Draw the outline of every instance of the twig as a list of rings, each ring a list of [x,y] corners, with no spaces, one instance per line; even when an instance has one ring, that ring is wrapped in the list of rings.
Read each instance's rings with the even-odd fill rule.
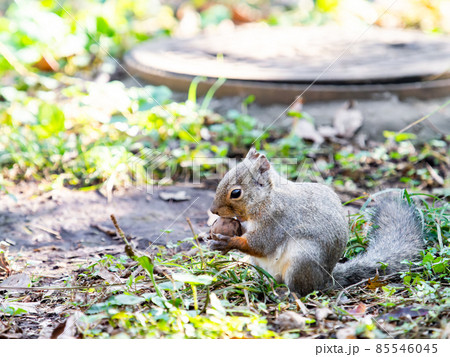
[[[20,75],[24,77],[26,76],[35,77],[39,77],[38,75],[28,70],[14,55],[4,44],[0,43],[0,53],[6,60],[14,69]]]
[[[246,289],[243,290],[244,294],[244,295],[248,309],[251,310],[250,299],[249,301],[248,290]]]
[[[336,300],[337,304],[339,302],[344,292],[345,292],[355,287],[369,282],[368,281],[371,279],[369,278],[359,281],[359,282],[346,287],[342,290],[340,292]],[[404,272],[401,271],[399,272],[395,272],[388,275],[382,277],[383,280],[386,280],[392,277],[400,274]],[[424,268],[420,267],[419,267],[409,270],[412,271],[416,271],[421,270]]]
[[[210,301],[210,293],[209,286],[206,286],[207,292],[207,294],[205,302],[203,307],[200,313],[200,315],[204,313],[205,313]]]
[[[193,226],[189,217],[186,217],[186,220],[191,230],[198,247],[200,253],[200,257],[202,262],[202,269],[205,269],[206,266],[203,253],[202,247],[201,247],[198,239],[198,235],[195,232]]]
[[[117,236],[117,232],[114,230],[109,229],[98,224],[92,224],[91,227],[96,229],[101,232],[111,237],[115,237]]]
[[[124,283],[104,284],[99,284],[83,286],[77,286],[63,287],[59,286],[55,287],[50,286],[34,287],[16,287],[0,286],[0,290],[30,290],[34,291],[47,290],[80,290],[94,288],[107,288],[115,286],[121,286],[129,284],[125,281]],[[140,280],[139,283],[147,283],[152,282],[151,280]],[[167,281],[165,279],[157,279],[161,282]]]
[[[430,175],[438,184],[443,185],[444,185],[444,180],[436,171],[429,163],[426,163],[426,167],[430,174]]]
[[[0,271],[6,272],[6,273],[8,277],[11,273],[11,271],[8,267],[9,264],[6,259],[3,252],[0,252]]]
[[[118,224],[118,223],[114,215],[112,213],[110,216],[113,223],[115,227],[115,228],[119,235],[124,241],[126,245],[130,246],[130,245],[129,241],[128,241],[126,236]]]
[[[407,130],[423,121],[427,119],[435,113],[440,110],[444,108],[448,105],[450,104],[450,100],[448,100],[448,101],[430,113],[424,116],[410,124],[405,127],[399,131],[398,130],[398,134],[399,134]]]
[[[56,239],[61,240],[62,238],[59,232],[56,231],[46,227],[42,226],[38,224],[30,224],[30,226],[31,226],[46,232],[55,236]]]
[[[291,293],[294,298],[295,301],[297,305],[297,308],[301,310],[304,315],[307,315],[309,312],[305,305],[303,303],[293,291],[292,293]]]

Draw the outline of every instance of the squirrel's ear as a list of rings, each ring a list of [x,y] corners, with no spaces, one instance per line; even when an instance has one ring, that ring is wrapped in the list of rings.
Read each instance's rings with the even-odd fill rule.
[[[264,173],[270,169],[270,163],[266,157],[265,155],[260,155],[257,161],[258,169],[261,174]]]
[[[253,146],[252,146],[248,152],[246,156],[246,160],[247,159],[253,160],[256,159],[260,156],[260,152],[259,154]]]
[[[265,185],[271,184],[271,181],[269,172],[271,165],[266,156],[255,151],[258,155],[251,158],[247,155],[246,159],[242,163],[247,170],[248,170],[249,174],[245,179],[252,179],[262,186],[267,186]]]

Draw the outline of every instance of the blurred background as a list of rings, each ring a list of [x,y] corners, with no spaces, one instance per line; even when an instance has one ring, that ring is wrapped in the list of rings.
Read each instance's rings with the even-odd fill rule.
[[[0,338],[134,338],[151,337],[200,338],[305,337],[318,338],[449,338],[450,217],[448,207],[450,183],[450,0],[222,0],[26,0],[0,1],[0,281]],[[223,173],[244,157],[252,145],[269,157],[274,168],[293,181],[326,183],[339,195],[351,230],[346,259],[365,250],[369,225],[361,211],[381,191],[404,188],[407,200],[417,199],[427,245],[422,261],[411,263],[409,271],[385,281],[376,276],[367,285],[355,284],[351,290],[316,292],[293,302],[287,289],[277,283],[262,269],[254,270],[235,253],[225,257],[199,243],[198,233],[208,231],[208,211]],[[110,220],[113,213],[127,238],[124,255],[124,243]]]
[[[194,35],[202,31],[211,31],[218,27],[232,27],[254,22],[264,23],[270,26],[293,26],[320,25],[331,23],[353,27],[374,23],[378,26],[390,28],[414,28],[429,33],[450,33],[450,0],[376,0],[372,1],[358,0],[298,0],[269,1],[265,0],[243,1],[232,0],[224,1],[195,0],[191,1],[125,0],[28,0],[8,1],[2,0],[0,4],[1,21],[0,26],[1,42],[9,48],[21,63],[36,66],[41,69],[57,69],[70,76],[76,73],[93,76],[97,68],[112,61],[106,52],[119,59],[128,50],[137,43],[153,38]],[[0,67],[2,74],[11,67],[3,57]],[[49,63],[39,62],[43,56]]]
[[[422,139],[413,133],[394,133],[399,129],[438,108],[443,102],[405,102],[389,95],[354,107],[352,103],[336,102],[329,105],[298,102],[287,111],[287,105],[262,107],[255,104],[255,96],[250,94],[227,101],[217,100],[214,87],[201,101],[196,91],[199,80],[194,80],[186,93],[176,93],[166,86],[152,86],[129,74],[123,64],[124,55],[141,42],[231,31],[237,27],[254,24],[265,27],[317,26],[332,25],[353,29],[356,35],[369,25],[391,29],[414,29],[433,36],[450,34],[450,0],[341,0],[220,1],[200,0],[187,1],[129,0],[2,0],[0,6],[0,187],[6,191],[19,181],[37,180],[44,189],[66,186],[88,189],[101,188],[108,179],[107,191],[143,175],[142,167],[130,166],[129,159],[145,148],[156,148],[172,158],[161,167],[162,174],[168,165],[175,172],[173,180],[190,177],[188,169],[193,158],[241,157],[253,143],[270,157],[295,157],[301,162],[312,156],[321,164],[315,167],[307,163],[304,167],[333,184],[354,188],[356,183],[364,187],[374,186],[381,177],[407,186],[442,187],[446,176],[442,168],[448,148],[448,134],[438,124],[431,132],[433,141],[425,147],[415,147],[409,140]],[[377,120],[381,112],[387,126],[402,116],[400,127],[384,128],[377,132],[378,138],[371,137],[371,127],[362,120],[371,116]],[[369,161],[380,165],[393,158],[397,160],[387,170],[366,170]],[[284,126],[267,126],[282,113],[288,119]],[[303,174],[293,167],[288,176],[295,179]],[[439,171],[428,170],[422,157],[432,157],[427,162]],[[208,177],[210,168],[205,160],[203,176]],[[448,119],[448,113],[441,109],[441,123]],[[420,171],[413,167],[419,161],[424,165]],[[356,135],[362,124],[366,133]],[[389,140],[389,145],[379,146],[385,140]]]

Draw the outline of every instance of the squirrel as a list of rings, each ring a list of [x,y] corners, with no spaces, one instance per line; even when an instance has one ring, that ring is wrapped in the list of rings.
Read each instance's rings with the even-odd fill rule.
[[[219,183],[210,211],[222,218],[237,218],[243,225],[242,234],[232,236],[211,232],[210,249],[220,251],[224,254],[233,248],[251,256],[252,263],[264,269],[280,282],[286,284],[290,290],[304,296],[315,290],[322,290],[330,288],[343,288],[374,276],[383,268],[385,275],[400,271],[404,267],[402,260],[416,260],[423,247],[423,226],[417,208],[409,204],[404,198],[393,196],[383,198],[373,207],[371,225],[368,235],[370,242],[365,252],[344,263],[338,263],[346,248],[349,234],[349,229],[340,199],[332,189],[320,183],[295,183],[284,178],[277,173],[264,155],[251,148],[244,160],[228,172]]]

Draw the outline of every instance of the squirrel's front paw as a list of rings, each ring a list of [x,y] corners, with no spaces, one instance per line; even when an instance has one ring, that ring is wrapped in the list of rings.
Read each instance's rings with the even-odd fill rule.
[[[209,243],[209,248],[212,250],[217,250],[221,252],[221,254],[225,254],[231,249],[230,247],[230,243],[231,237],[220,234],[216,234],[212,233],[211,234],[210,236],[212,240]]]

